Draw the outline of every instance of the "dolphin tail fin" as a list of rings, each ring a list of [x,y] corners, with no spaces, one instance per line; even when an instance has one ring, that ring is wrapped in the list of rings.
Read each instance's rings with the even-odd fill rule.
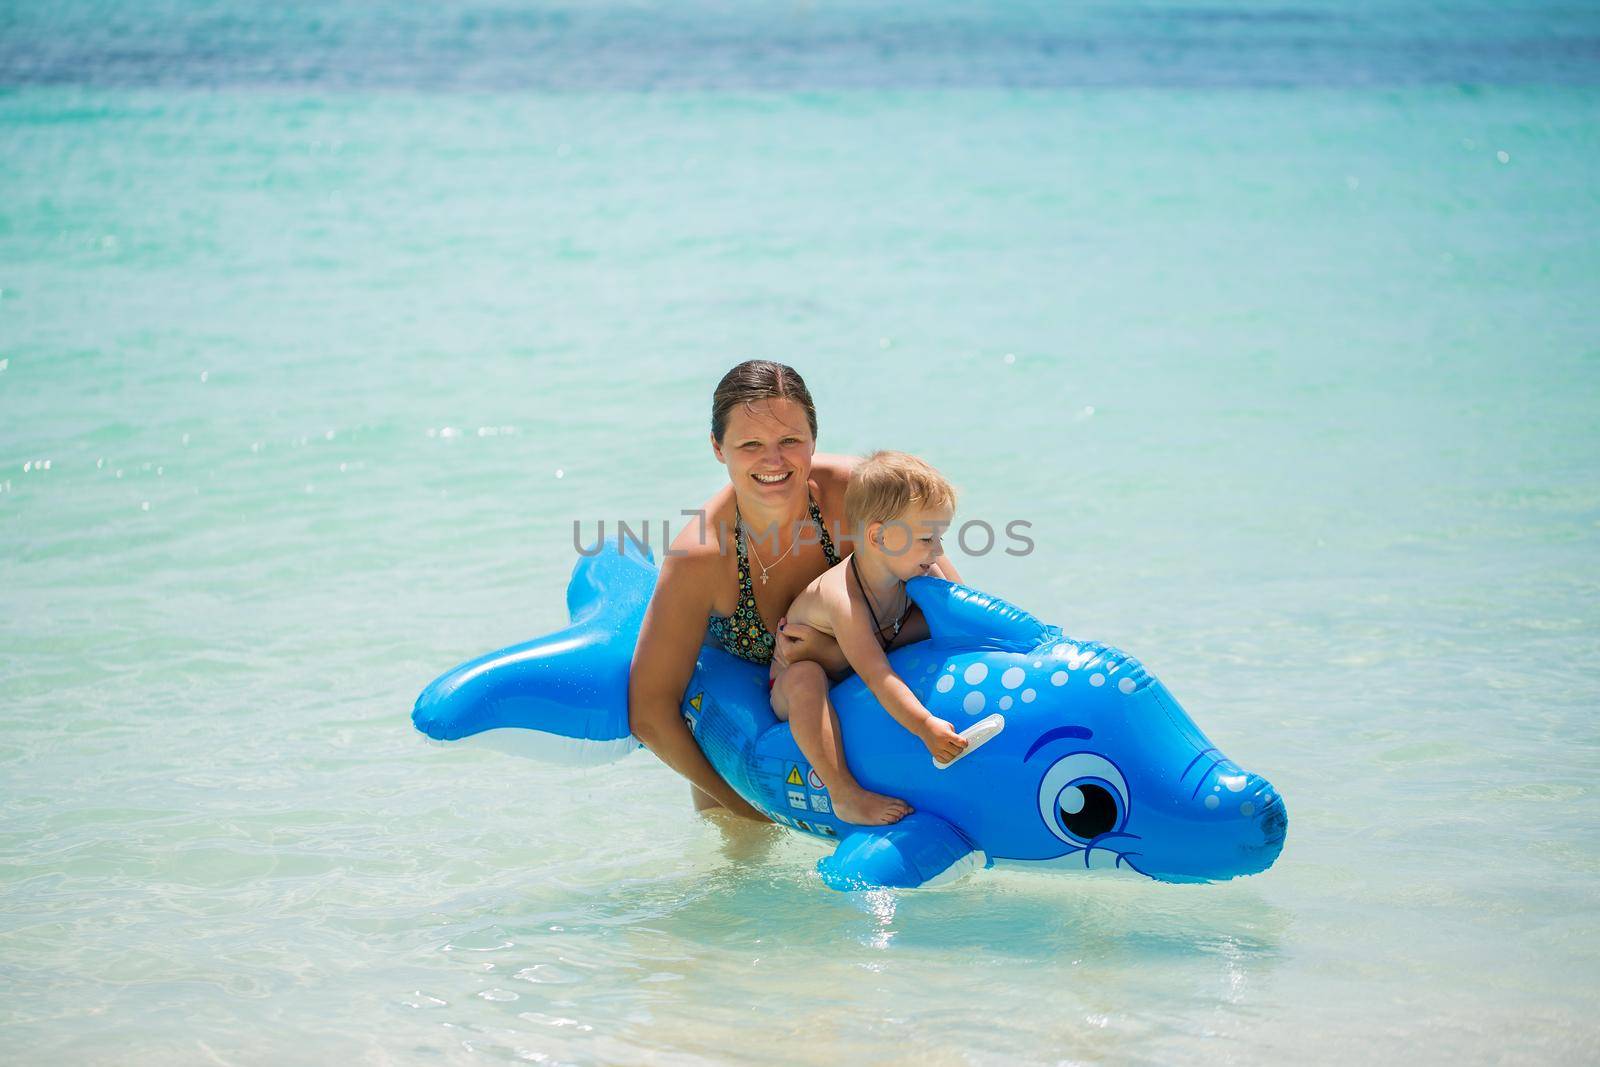
[[[597,554],[579,559],[569,584],[567,601],[573,622],[566,629],[472,659],[435,679],[420,693],[411,716],[415,728],[438,742],[466,740],[519,755],[572,764],[594,764],[618,759],[639,747],[628,727],[628,676],[638,632],[654,585],[655,569],[646,553],[602,545]]]
[[[620,539],[616,542],[601,542],[593,554],[582,555],[574,566],[567,588],[566,599],[569,616],[573,623],[598,619],[616,620],[648,602],[654,587],[657,571],[650,548]]]

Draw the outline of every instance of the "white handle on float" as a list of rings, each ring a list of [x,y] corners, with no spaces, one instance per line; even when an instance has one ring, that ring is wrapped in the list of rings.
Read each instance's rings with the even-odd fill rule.
[[[996,712],[974,723],[958,735],[968,741],[968,746],[947,763],[936,758],[932,761],[938,770],[945,770],[961,759],[971,754],[1002,731],[1005,725],[1004,717]]]

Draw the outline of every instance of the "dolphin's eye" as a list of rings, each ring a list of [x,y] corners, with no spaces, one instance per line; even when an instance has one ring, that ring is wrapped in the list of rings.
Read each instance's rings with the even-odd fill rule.
[[[1114,765],[1094,753],[1079,752],[1067,755],[1054,763],[1045,774],[1039,789],[1039,810],[1046,827],[1061,840],[1074,844],[1084,844],[1099,836],[1119,829],[1125,824],[1128,808],[1128,792],[1124,778]]]
[[[1063,827],[1074,837],[1087,840],[1114,829],[1119,818],[1116,797],[1102,784],[1090,781],[1081,781],[1065,787],[1057,799],[1058,817]]]

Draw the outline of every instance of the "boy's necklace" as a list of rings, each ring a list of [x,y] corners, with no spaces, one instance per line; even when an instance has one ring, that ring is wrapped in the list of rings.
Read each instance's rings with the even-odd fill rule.
[[[873,599],[870,591],[860,576],[854,552],[850,558],[851,570],[855,577],[858,585],[861,589],[874,625],[874,633],[881,639],[883,627],[879,620],[872,604]],[[888,641],[883,642],[885,650],[897,638],[909,609],[908,597],[900,610],[899,617],[894,621],[892,631]]]

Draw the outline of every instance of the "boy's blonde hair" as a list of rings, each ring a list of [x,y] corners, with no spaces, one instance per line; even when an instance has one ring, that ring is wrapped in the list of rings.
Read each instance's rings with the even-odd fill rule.
[[[863,535],[867,524],[875,521],[888,522],[899,518],[913,507],[955,509],[957,497],[955,489],[936,469],[916,456],[896,451],[879,450],[866,457],[852,470],[845,496],[846,520],[853,538]]]

